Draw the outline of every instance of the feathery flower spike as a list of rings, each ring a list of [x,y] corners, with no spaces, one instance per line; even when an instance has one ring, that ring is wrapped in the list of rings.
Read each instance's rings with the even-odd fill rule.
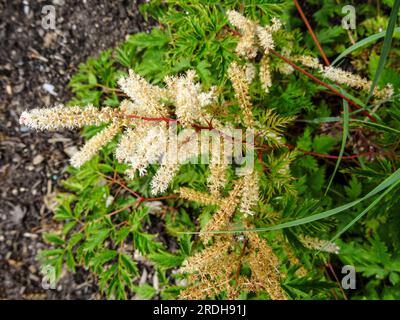
[[[114,137],[119,131],[121,124],[119,121],[115,121],[110,125],[101,131],[88,141],[86,143],[81,150],[74,154],[70,160],[72,166],[78,168],[91,159],[95,155],[97,154],[100,149],[114,138]]]

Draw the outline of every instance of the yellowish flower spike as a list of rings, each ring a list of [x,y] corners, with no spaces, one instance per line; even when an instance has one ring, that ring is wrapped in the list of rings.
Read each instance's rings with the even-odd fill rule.
[[[233,87],[235,92],[235,96],[238,101],[239,105],[241,108],[243,113],[244,123],[247,127],[251,127],[255,124],[252,112],[252,105],[249,94],[249,87],[248,83],[246,79],[246,67],[238,65],[236,62],[232,62],[228,70],[228,75]]]
[[[227,169],[227,165],[223,163],[215,163],[211,162],[209,166],[210,170],[210,174],[208,178],[207,179],[207,185],[211,193],[211,194],[218,195],[220,194],[220,190],[224,187],[227,182],[227,175],[226,173]]]
[[[206,225],[202,231],[200,236],[205,244],[214,236],[212,232],[217,231],[225,230],[228,225],[240,202],[240,198],[242,186],[242,182],[240,181],[234,186],[233,190],[229,193],[228,197],[222,199],[219,203],[219,208],[216,213],[214,213],[210,221]]]
[[[62,105],[46,109],[35,109],[23,112],[20,118],[20,123],[35,129],[44,130],[51,130],[79,128],[88,125],[98,125],[111,123],[107,128],[100,132],[86,143],[83,148],[72,157],[71,164],[76,167],[80,167],[89,160],[123,128],[123,133],[115,151],[117,160],[130,165],[126,173],[130,177],[134,177],[137,172],[141,175],[145,175],[148,165],[155,163],[160,163],[161,167],[153,178],[151,185],[153,194],[161,193],[165,191],[182,163],[189,158],[199,155],[201,151],[198,147],[199,134],[195,133],[192,137],[181,137],[178,143],[178,148],[167,151],[170,123],[176,121],[169,118],[172,111],[165,106],[165,102],[174,104],[177,120],[181,126],[192,129],[194,122],[205,126],[212,117],[205,112],[204,107],[214,102],[216,97],[214,88],[207,92],[203,92],[200,84],[194,81],[196,76],[194,71],[189,71],[183,76],[166,78],[166,88],[153,85],[131,70],[128,76],[120,78],[118,82],[121,88],[130,99],[123,100],[118,108],[96,108],[91,105],[84,107],[67,107]]]
[[[182,268],[178,271],[181,273],[190,273],[188,280],[188,287],[179,294],[179,299],[205,299],[221,293],[226,290],[229,299],[235,299],[239,294],[240,287],[231,284],[232,275],[234,275],[240,262],[240,257],[230,250],[234,245],[231,236],[226,236],[221,238],[212,245],[207,247],[202,251],[189,258],[184,262]]]
[[[114,138],[114,137],[119,131],[121,125],[121,121],[114,121],[113,123],[103,130],[98,133],[92,138],[88,141],[86,143],[81,150],[73,155],[70,161],[72,166],[78,168],[84,164],[85,162],[90,160],[93,156],[97,154],[100,149]]]
[[[177,119],[184,125],[189,125],[200,120],[203,116],[203,108],[214,101],[214,89],[207,93],[202,92],[200,84],[195,82],[196,73],[192,70],[188,70],[185,75],[178,77],[169,77],[166,79],[167,87],[170,93],[171,97],[175,102]]]
[[[253,215],[254,213],[251,209],[257,204],[259,197],[259,178],[258,173],[254,171],[254,172],[243,177],[243,187],[241,191],[241,199],[239,209],[245,216],[249,215]]]
[[[198,202],[204,205],[214,205],[218,203],[219,203],[219,199],[216,196],[203,193],[192,189],[186,188],[180,188],[179,190],[180,198],[188,200]]]
[[[266,290],[273,300],[286,300],[287,298],[280,284],[279,266],[279,262],[278,258],[273,251],[271,247],[267,244],[265,240],[261,239],[256,232],[248,232],[246,235],[249,241],[250,247],[251,248],[248,261],[252,271],[251,280],[248,287],[254,291],[262,290]]]
[[[38,108],[23,112],[20,117],[20,124],[22,124],[38,130],[51,130],[80,128],[87,125],[98,125],[109,122],[116,117],[116,112],[112,109],[107,107],[102,109],[95,108],[94,106],[90,105],[84,108],[76,106],[72,107],[69,107],[62,105],[45,109],[40,109]]]
[[[207,184],[208,188],[212,194],[216,196],[220,195],[220,191],[223,189],[227,182],[227,178],[228,160],[225,156],[226,151],[224,143],[222,143],[219,138],[211,147],[211,157],[209,165],[210,174],[207,179]]]
[[[226,292],[228,299],[237,299],[241,292],[249,292],[266,291],[273,300],[283,300],[287,299],[280,285],[281,277],[279,270],[279,261],[272,249],[256,232],[244,233],[243,240],[239,240],[235,237],[229,234],[221,235],[210,245],[200,252],[187,259],[179,270],[180,273],[189,273],[188,282],[188,287],[180,293],[180,299],[204,299],[211,298],[223,292]],[[251,268],[251,275],[240,274],[240,270],[244,264]]]
[[[135,107],[135,115],[142,116],[152,117],[167,116],[167,110],[164,106],[162,99],[168,97],[168,92],[163,88],[153,85],[149,84],[146,80],[131,70],[129,70],[129,74],[127,77],[123,77],[119,79],[118,83],[121,88],[127,96],[131,98],[133,103]]]
[[[269,93],[269,89],[272,85],[272,77],[269,64],[269,58],[268,56],[264,56],[261,61],[260,64],[260,69],[259,76],[262,87],[266,93]]]
[[[324,66],[320,64],[318,59],[314,57],[308,56],[294,56],[293,60],[301,63],[305,66],[318,70],[324,77],[330,80],[340,84],[344,84],[350,87],[355,89],[359,89],[368,93],[372,85],[372,81],[366,79],[358,75],[341,69],[337,67],[329,66]],[[394,92],[393,85],[389,83],[384,88],[380,89],[376,87],[373,92],[373,96],[380,99],[389,99],[393,96]]]
[[[236,49],[236,53],[240,56],[245,57],[251,59],[255,58],[257,54],[257,50],[255,34],[256,32],[256,24],[246,18],[242,15],[235,11],[231,10],[227,11],[228,18],[230,23],[241,31],[242,35],[237,45]]]
[[[325,240],[314,238],[307,236],[304,236],[300,237],[300,240],[305,247],[312,250],[316,250],[330,253],[339,254],[340,248],[339,246],[332,242]]]

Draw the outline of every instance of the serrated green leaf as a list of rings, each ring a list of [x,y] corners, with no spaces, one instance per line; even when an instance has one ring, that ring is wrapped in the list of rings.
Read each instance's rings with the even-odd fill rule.
[[[71,248],[76,245],[79,241],[83,239],[84,235],[81,233],[76,233],[74,234],[73,234],[70,238],[68,242],[68,246]]]
[[[149,284],[145,283],[145,284],[139,286],[134,289],[137,294],[141,299],[148,300],[152,299],[155,295],[156,294],[156,290],[151,286]]]
[[[84,245],[84,250],[88,251],[92,251],[104,241],[107,237],[110,231],[111,230],[99,230],[94,233],[90,235]]]
[[[44,232],[43,237],[46,242],[56,244],[61,245],[65,244],[65,241],[57,235],[53,233],[45,233]]]
[[[114,250],[109,250],[107,249],[100,252],[97,252],[91,259],[89,263],[89,265],[94,267],[95,268],[101,266],[112,259],[117,256],[117,252]]]
[[[149,255],[149,258],[157,267],[167,269],[179,266],[181,265],[184,259],[184,256],[171,254],[167,252],[164,252],[160,253],[153,253]]]
[[[76,221],[71,221],[67,223],[63,226],[63,234],[66,235],[71,231],[71,229],[75,227],[77,223]]]
[[[66,261],[66,263],[69,269],[73,272],[77,271],[75,269],[75,262],[72,251],[71,250],[67,250]]]
[[[130,273],[132,275],[137,275],[139,274],[138,269],[136,264],[132,259],[131,257],[126,254],[122,253],[119,256],[120,261],[124,266]]]

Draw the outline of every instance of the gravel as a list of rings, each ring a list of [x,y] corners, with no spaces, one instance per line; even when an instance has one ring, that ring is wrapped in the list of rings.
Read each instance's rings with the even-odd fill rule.
[[[61,190],[60,180],[66,177],[65,169],[69,157],[82,142],[78,133],[64,132],[47,133],[41,132],[34,132],[18,123],[19,115],[26,109],[49,106],[68,101],[72,94],[67,86],[78,65],[89,57],[98,55],[100,51],[115,46],[125,39],[126,35],[149,29],[138,11],[137,1],[65,0],[42,1],[38,0],[0,0],[0,208],[0,299],[93,299],[102,298],[97,292],[94,278],[82,269],[73,274],[64,271],[61,280],[54,290],[43,290],[40,267],[35,258],[39,251],[49,247],[43,241],[41,236],[42,232],[50,232],[61,228],[51,218],[54,201],[50,201],[57,190]],[[46,29],[46,18],[49,11],[42,11],[47,4],[53,6],[55,14],[55,29]]]

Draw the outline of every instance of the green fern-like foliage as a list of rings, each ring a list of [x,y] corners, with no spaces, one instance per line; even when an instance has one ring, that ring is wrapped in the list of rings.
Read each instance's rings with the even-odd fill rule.
[[[327,95],[326,89],[300,73],[281,74],[284,62],[272,56],[270,63],[273,73],[273,85],[267,95],[257,78],[249,88],[255,108],[253,114],[269,136],[284,136],[279,140],[259,140],[266,147],[257,154],[255,168],[260,174],[260,195],[254,215],[248,219],[255,228],[263,228],[308,218],[313,215],[359,199],[372,190],[398,167],[400,124],[400,104],[398,99],[366,106],[379,120],[375,123],[367,121],[366,117],[353,109],[343,158],[329,190],[327,186],[335,167],[340,148],[344,124],[340,98]],[[130,180],[122,177],[126,167],[116,161],[113,152],[116,142],[112,141],[94,158],[79,169],[69,169],[69,178],[64,181],[64,191],[58,195],[58,205],[53,218],[62,225],[62,232],[45,234],[44,238],[53,248],[41,252],[39,258],[44,266],[54,266],[58,278],[64,266],[74,273],[77,266],[84,266],[97,276],[100,290],[109,298],[125,299],[133,295],[146,299],[154,298],[175,299],[184,288],[184,275],[169,271],[178,269],[185,260],[205,248],[194,233],[205,226],[215,213],[216,207],[173,197],[159,201],[139,203],[129,190],[133,190],[144,197],[150,197],[150,180],[157,168],[152,166],[146,176]],[[160,24],[150,32],[132,35],[115,50],[108,50],[82,64],[70,84],[74,96],[70,105],[117,106],[123,97],[117,86],[117,79],[130,68],[154,84],[161,84],[165,76],[179,74],[189,69],[195,69],[205,89],[215,85],[222,91],[220,105],[235,98],[226,73],[232,61],[240,61],[234,51],[238,40],[227,20],[226,13],[229,9],[239,10],[247,17],[264,25],[277,16],[286,23],[285,37],[278,35],[275,40],[278,48],[290,48],[292,55],[318,56],[318,52],[290,1],[212,1],[156,1],[142,5],[141,10],[145,17],[157,20]],[[342,213],[309,223],[267,232],[260,232],[258,236],[270,246],[280,261],[281,286],[289,299],[342,299],[344,294],[331,271],[339,275],[343,264],[353,265],[366,284],[363,288],[344,293],[352,298],[378,298],[397,299],[400,294],[398,247],[400,220],[397,212],[399,193],[398,186],[380,200],[379,205],[372,208],[337,241],[341,251],[336,255],[306,247],[303,238],[309,237],[328,241],[371,204],[372,198],[358,203]],[[313,19],[318,37],[328,56],[335,56],[355,42],[375,32],[381,21],[373,16],[377,9],[371,4],[360,5],[358,20],[364,22],[350,35],[337,24],[331,25],[342,17],[336,1],[327,0],[322,7],[318,1],[307,2],[314,9]],[[209,172],[206,166],[187,163],[182,166],[168,191],[172,194],[181,186],[206,193]],[[378,43],[373,46],[360,48],[347,57],[344,64],[364,75],[372,77],[377,68],[380,47]],[[399,50],[394,46],[379,82],[380,87],[392,82],[397,98],[399,93]],[[237,123],[238,106],[228,104],[225,109],[211,110],[216,118]],[[139,284],[143,264],[152,265],[159,285]],[[240,299],[269,299],[269,295],[263,290],[256,292],[241,291]],[[227,195],[234,184],[232,171],[228,171],[228,182],[222,194]],[[82,131],[85,138],[94,136],[101,128],[87,127]],[[239,229],[244,229],[240,217],[235,217],[232,223]],[[353,157],[348,156],[373,150],[366,157]],[[348,89],[351,94],[363,100],[356,91]],[[245,264],[240,272],[251,274]],[[225,293],[209,298],[227,298]],[[383,9],[389,14],[390,8],[387,3]]]

